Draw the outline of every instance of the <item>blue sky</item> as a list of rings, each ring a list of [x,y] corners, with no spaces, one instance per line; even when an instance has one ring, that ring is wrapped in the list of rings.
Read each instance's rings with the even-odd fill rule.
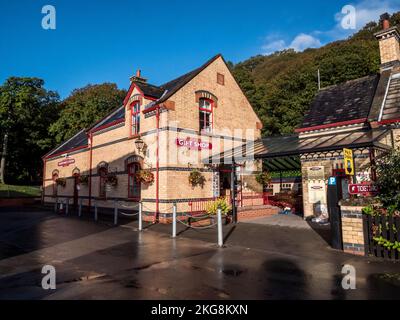
[[[400,10],[400,0],[359,0],[353,1],[335,0],[315,1],[215,0],[194,1],[186,0],[153,1],[117,0],[78,1],[72,0],[19,0],[15,1],[0,1],[0,83],[10,76],[36,76],[45,80],[46,88],[58,91],[63,99],[74,89],[90,83],[116,82],[121,89],[129,87],[129,78],[139,67],[152,84],[162,84],[198,66],[217,53],[222,53],[226,59],[236,63],[258,54],[266,54],[289,47],[300,51],[308,47],[317,47],[331,41],[344,38],[355,30],[343,30],[340,25],[342,7],[351,3],[357,10],[357,27],[364,25],[367,21],[376,20],[382,12]],[[43,15],[41,11],[44,5],[53,5],[56,10],[56,30],[45,30],[40,26]]]

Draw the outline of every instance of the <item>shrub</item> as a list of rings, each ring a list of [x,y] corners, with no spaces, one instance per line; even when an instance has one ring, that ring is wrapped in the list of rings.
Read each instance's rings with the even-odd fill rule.
[[[256,181],[261,185],[264,187],[268,185],[271,182],[272,178],[269,172],[263,172],[256,175]]]
[[[230,214],[231,208],[231,207],[224,198],[219,198],[208,205],[206,210],[208,214],[212,215],[216,215],[218,211],[219,207],[221,210],[221,214],[224,215],[228,215],[229,212]]]

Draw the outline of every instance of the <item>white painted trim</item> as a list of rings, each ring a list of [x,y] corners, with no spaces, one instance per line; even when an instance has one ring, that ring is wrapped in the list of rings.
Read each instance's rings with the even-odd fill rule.
[[[385,94],[381,107],[380,113],[378,118],[378,122],[380,122],[382,118],[383,114],[383,112],[387,98],[387,97],[389,90],[391,82],[392,76],[390,76],[388,82]]]

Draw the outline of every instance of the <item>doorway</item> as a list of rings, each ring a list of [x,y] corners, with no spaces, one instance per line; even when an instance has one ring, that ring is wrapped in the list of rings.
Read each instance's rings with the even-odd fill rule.
[[[80,179],[80,175],[77,173],[76,172],[73,176],[74,180],[74,184],[73,199],[73,205],[74,209],[76,209],[78,205],[79,193],[80,185],[79,187]]]

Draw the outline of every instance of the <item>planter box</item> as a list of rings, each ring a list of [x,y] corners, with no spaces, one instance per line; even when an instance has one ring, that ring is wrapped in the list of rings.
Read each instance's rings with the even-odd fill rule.
[[[363,222],[362,214],[362,210],[365,206],[355,206],[341,205],[342,234],[343,244],[343,249],[345,252],[357,255],[366,255],[365,248],[365,242]]]

